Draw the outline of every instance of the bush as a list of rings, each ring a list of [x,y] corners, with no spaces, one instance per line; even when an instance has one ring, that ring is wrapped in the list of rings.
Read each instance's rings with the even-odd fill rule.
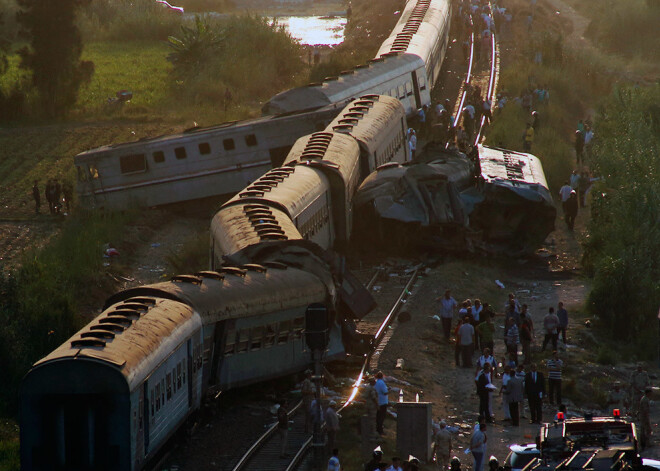
[[[585,247],[584,264],[594,276],[593,289],[588,299],[590,312],[597,317],[607,331],[616,339],[635,342],[639,351],[651,356],[658,339],[654,325],[660,300],[660,189],[660,110],[657,105],[660,100],[660,85],[645,88],[618,88],[602,107],[595,127],[598,139],[595,143],[591,158],[592,169],[601,179],[592,191],[593,201],[588,241]]]
[[[616,365],[616,358],[615,353],[610,346],[601,345],[598,349],[596,358],[596,362],[602,365],[608,365],[612,366]]]

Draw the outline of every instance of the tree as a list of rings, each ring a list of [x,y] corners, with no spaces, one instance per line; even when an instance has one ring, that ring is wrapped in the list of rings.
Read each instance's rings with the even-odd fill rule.
[[[195,15],[195,28],[188,27],[184,25],[181,26],[181,37],[179,38],[172,36],[168,36],[168,45],[174,50],[169,53],[167,58],[173,65],[176,73],[182,76],[195,72],[200,67],[211,59],[213,54],[217,53],[222,47],[225,41],[225,32],[219,28],[215,27],[199,15]]]
[[[82,50],[82,43],[80,33],[76,24],[76,11],[90,0],[17,0],[21,8],[16,17],[22,28],[22,33],[30,43],[20,50],[21,67],[32,71],[31,83],[38,93],[38,101],[41,112],[50,117],[54,117],[66,111],[75,104],[80,86],[91,79],[94,69],[93,63],[89,61],[80,61]]]

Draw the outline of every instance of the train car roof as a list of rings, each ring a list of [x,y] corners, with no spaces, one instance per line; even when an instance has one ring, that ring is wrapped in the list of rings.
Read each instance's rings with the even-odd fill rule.
[[[188,305],[201,316],[203,324],[285,310],[327,300],[335,293],[329,293],[327,285],[318,277],[306,271],[277,264],[277,268],[264,265],[247,265],[242,268],[225,267],[215,271],[207,271],[173,278],[173,281],[133,288],[116,294],[108,302],[112,302],[137,296],[149,296],[176,299]]]
[[[255,202],[278,208],[288,214],[290,218],[295,218],[299,214],[321,194],[327,191],[328,183],[327,179],[323,174],[302,166],[291,167],[285,166],[271,170],[241,191],[222,207],[225,207],[246,202]]]
[[[549,192],[547,183],[541,162],[536,156],[504,149],[479,145],[479,159],[481,170],[481,176],[486,183],[506,187],[517,193],[522,197],[533,200],[543,199],[552,205],[552,198]]]
[[[407,3],[399,20],[388,37],[382,44],[376,56],[380,57],[384,54],[395,52],[405,52],[418,55],[426,60],[429,56],[440,35],[442,25],[444,25],[449,14],[449,2],[445,0],[414,0]]]
[[[249,246],[269,241],[279,241],[303,239],[290,217],[285,212],[266,204],[242,203],[224,207],[215,214],[211,222],[211,236],[214,244],[214,250],[220,249],[223,255],[231,256]]]
[[[329,170],[339,174],[344,181],[350,194],[358,188],[352,188],[354,175],[359,167],[360,149],[355,139],[342,133],[330,132],[320,132],[298,138],[285,160],[283,166],[300,165],[307,165],[324,170]]]
[[[372,150],[377,146],[376,139],[380,138],[383,131],[383,123],[391,120],[405,117],[405,109],[398,99],[383,95],[366,95],[358,98],[345,107],[335,119],[328,125],[327,129],[336,132],[350,135]]]
[[[116,367],[127,379],[129,385],[136,381],[140,381],[177,347],[181,342],[201,326],[201,321],[190,306],[171,299],[160,299],[151,296],[143,297],[129,297],[108,307],[96,318],[47,356],[36,363],[34,367],[62,360],[76,360],[81,359],[101,362]]]
[[[262,125],[269,122],[284,121],[288,118],[297,118],[301,115],[317,112],[319,108],[329,104],[327,102],[309,106],[305,106],[306,110],[292,111],[284,113],[245,120],[227,122],[216,125],[205,127],[194,127],[178,133],[156,136],[128,142],[116,144],[110,144],[87,150],[80,153],[74,157],[74,162],[79,162],[96,157],[99,153],[108,152],[119,149],[131,150],[133,148],[138,149],[142,149],[146,146],[154,145],[159,147],[170,142],[178,142],[182,140],[189,139],[197,141],[207,135],[209,137],[215,137],[219,131],[225,130],[232,135],[239,131],[250,132],[256,126]],[[328,109],[335,108],[336,105],[328,105]]]
[[[329,77],[321,83],[312,83],[305,87],[291,89],[274,96],[264,107],[264,112],[283,112],[300,109],[301,105],[306,107],[317,106],[321,102],[325,104],[330,103],[341,103],[363,94],[367,90],[383,82],[383,78],[388,74],[399,75],[408,71],[424,67],[424,62],[420,57],[410,54],[396,54],[371,60],[369,63],[343,73],[336,77]]]

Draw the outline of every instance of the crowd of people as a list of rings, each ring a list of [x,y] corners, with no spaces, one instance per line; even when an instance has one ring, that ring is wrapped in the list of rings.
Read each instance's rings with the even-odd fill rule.
[[[70,212],[70,206],[73,195],[73,186],[68,182],[60,183],[59,179],[49,179],[47,182],[43,192],[49,207],[50,214],[54,215],[58,215],[62,213],[63,208],[65,208],[65,215]],[[35,203],[35,214],[40,214],[41,200],[41,193],[38,180],[34,180],[32,191],[32,196]]]

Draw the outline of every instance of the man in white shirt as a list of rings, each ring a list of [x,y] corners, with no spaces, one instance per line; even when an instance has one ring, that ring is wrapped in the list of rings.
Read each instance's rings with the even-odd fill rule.
[[[563,186],[559,189],[559,194],[561,198],[562,206],[563,213],[566,214],[567,210],[566,208],[566,204],[570,197],[572,189],[568,181],[565,181]]]
[[[463,325],[459,328],[457,341],[460,342],[460,348],[463,368],[470,368],[472,365],[472,356],[475,332],[474,328],[471,324],[468,316],[465,316]]]
[[[454,309],[456,308],[457,304],[456,300],[451,296],[451,291],[446,289],[444,296],[435,300],[440,302],[440,316],[442,324],[443,330],[444,335],[446,340],[449,340],[451,332],[451,324],[454,314]]]
[[[408,146],[409,144],[409,160],[407,161],[411,161],[414,160],[416,152],[417,140],[416,134],[412,127],[409,131]]]

